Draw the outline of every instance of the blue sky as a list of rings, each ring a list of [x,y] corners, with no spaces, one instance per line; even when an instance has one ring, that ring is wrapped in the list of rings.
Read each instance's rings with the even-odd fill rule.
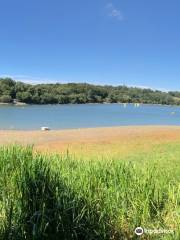
[[[180,90],[180,0],[114,0],[110,1],[102,0],[27,0],[0,0],[0,76],[11,76],[18,80],[33,82],[88,82],[98,84],[106,84],[119,85],[123,84],[131,86],[142,86],[160,89],[172,90]]]

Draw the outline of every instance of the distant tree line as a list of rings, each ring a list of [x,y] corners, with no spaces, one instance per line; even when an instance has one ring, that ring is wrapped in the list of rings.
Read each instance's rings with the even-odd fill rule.
[[[39,84],[33,85],[15,81],[9,78],[0,78],[0,103],[12,103],[16,101],[25,103],[30,104],[66,104],[70,103],[74,104],[93,103],[133,103],[160,104],[176,105],[180,105],[180,92],[164,92],[156,90],[148,89],[143,89],[134,87],[118,86],[107,86],[93,85],[85,83],[72,83],[62,84],[58,83],[52,84]]]

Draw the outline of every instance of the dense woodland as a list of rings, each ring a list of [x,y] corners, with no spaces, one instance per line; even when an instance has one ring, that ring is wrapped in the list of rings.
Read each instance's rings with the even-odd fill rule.
[[[124,103],[138,103],[157,104],[180,105],[180,92],[168,92],[154,91],[150,89],[143,89],[134,87],[118,86],[108,86],[92,85],[85,83],[72,83],[62,84],[58,83],[52,84],[38,84],[34,85],[21,82],[17,82],[9,78],[0,78],[0,103],[10,103],[21,102],[29,104],[65,104],[72,103],[70,104],[97,103],[115,103],[119,102]]]

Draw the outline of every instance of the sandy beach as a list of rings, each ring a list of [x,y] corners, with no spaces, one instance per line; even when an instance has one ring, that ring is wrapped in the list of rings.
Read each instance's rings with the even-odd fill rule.
[[[53,152],[61,152],[65,151],[69,149],[75,152],[80,152],[78,151],[87,152],[99,151],[102,152],[112,152],[113,146],[115,151],[122,152],[126,152],[131,150],[131,148],[136,149],[145,149],[150,147],[153,145],[161,143],[166,143],[174,141],[180,141],[180,126],[129,126],[127,127],[121,127],[99,128],[76,129],[52,131],[27,131],[5,130],[0,130],[0,145],[5,145],[13,143],[26,145],[33,144],[35,149],[42,151]]]

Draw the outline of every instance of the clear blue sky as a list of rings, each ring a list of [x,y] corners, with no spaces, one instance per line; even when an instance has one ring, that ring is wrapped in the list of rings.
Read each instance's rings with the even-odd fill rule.
[[[101,0],[0,0],[0,76],[12,76],[16,79],[37,82],[53,81],[68,82],[88,82],[98,84],[128,85],[137,86],[144,86],[161,89],[169,89],[180,90],[180,0],[113,0],[111,1]]]

